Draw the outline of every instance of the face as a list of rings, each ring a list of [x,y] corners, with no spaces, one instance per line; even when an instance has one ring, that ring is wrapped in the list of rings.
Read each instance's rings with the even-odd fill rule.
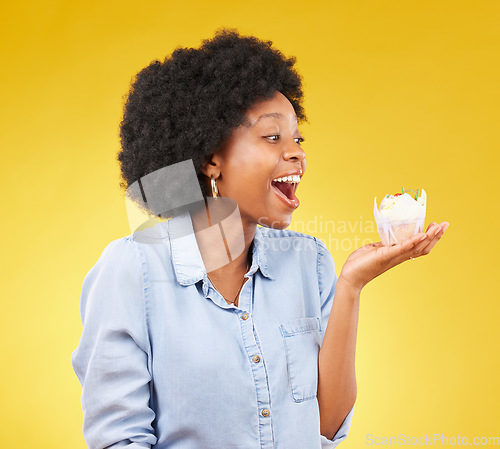
[[[233,131],[229,139],[223,147],[213,155],[212,159],[203,169],[208,178],[213,174],[217,181],[220,196],[234,199],[238,204],[244,226],[257,224],[278,229],[284,229],[290,224],[293,211],[298,207],[299,201],[295,193],[298,182],[306,170],[305,154],[300,144],[303,140],[298,128],[296,115],[292,105],[284,95],[278,92],[270,99],[256,104],[247,113],[243,124]]]

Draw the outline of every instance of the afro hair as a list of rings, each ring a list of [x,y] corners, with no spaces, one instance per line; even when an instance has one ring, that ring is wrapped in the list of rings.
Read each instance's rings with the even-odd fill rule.
[[[155,60],[136,75],[129,90],[120,127],[121,149],[117,157],[120,164],[122,180],[119,185],[125,189],[144,176],[169,165],[192,159],[203,196],[209,196],[201,169],[203,164],[229,138],[231,131],[243,123],[246,112],[257,102],[272,98],[276,92],[281,92],[292,104],[300,122],[306,119],[302,105],[303,96],[301,78],[294,68],[295,57],[287,58],[268,41],[264,41],[252,36],[242,36],[235,30],[222,29],[217,31],[214,37],[203,41],[200,48],[178,48],[162,62]]]

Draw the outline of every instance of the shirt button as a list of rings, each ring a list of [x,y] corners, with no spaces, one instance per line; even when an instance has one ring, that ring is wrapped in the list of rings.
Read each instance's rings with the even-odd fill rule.
[[[244,320],[247,320],[249,317],[250,316],[246,313],[245,313],[240,317]]]
[[[260,357],[258,355],[254,355],[252,359],[255,363],[259,363],[260,361]]]
[[[270,411],[267,409],[263,409],[261,413],[262,416],[264,417],[268,417],[270,415]]]

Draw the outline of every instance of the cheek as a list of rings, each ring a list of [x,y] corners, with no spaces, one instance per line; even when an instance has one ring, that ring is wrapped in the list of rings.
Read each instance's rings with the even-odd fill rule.
[[[269,146],[261,147],[258,142],[253,142],[249,143],[245,142],[238,145],[231,146],[225,156],[224,166],[222,172],[224,181],[222,185],[224,190],[224,194],[231,197],[239,202],[242,207],[245,203],[253,208],[258,207],[257,202],[264,203],[269,202],[271,177],[276,173],[276,168],[280,161],[279,154],[275,154]]]
[[[243,193],[247,196],[251,194],[262,194],[269,190],[272,173],[274,172],[275,166],[270,163],[265,164],[255,158],[245,158],[245,162],[241,164],[233,165],[226,176],[227,185],[230,190],[234,192]]]
[[[243,202],[251,203],[255,206],[256,205],[262,204],[267,201],[267,196],[269,192],[268,181],[266,177],[255,175],[246,176],[236,180],[233,190]]]

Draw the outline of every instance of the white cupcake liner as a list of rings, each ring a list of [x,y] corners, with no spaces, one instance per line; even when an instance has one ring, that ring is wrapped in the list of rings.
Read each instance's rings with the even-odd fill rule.
[[[425,190],[422,189],[421,195],[424,205],[420,206],[421,210],[417,210],[416,217],[413,209],[409,213],[414,216],[410,219],[401,219],[402,210],[396,210],[385,213],[381,213],[377,206],[376,197],[374,200],[374,215],[380,237],[383,245],[389,245],[401,243],[419,233],[424,232],[427,199]]]
[[[381,223],[377,222],[378,231],[383,245],[390,245],[404,242],[406,240],[423,231],[424,227],[425,217],[419,219],[394,222],[383,222]]]

